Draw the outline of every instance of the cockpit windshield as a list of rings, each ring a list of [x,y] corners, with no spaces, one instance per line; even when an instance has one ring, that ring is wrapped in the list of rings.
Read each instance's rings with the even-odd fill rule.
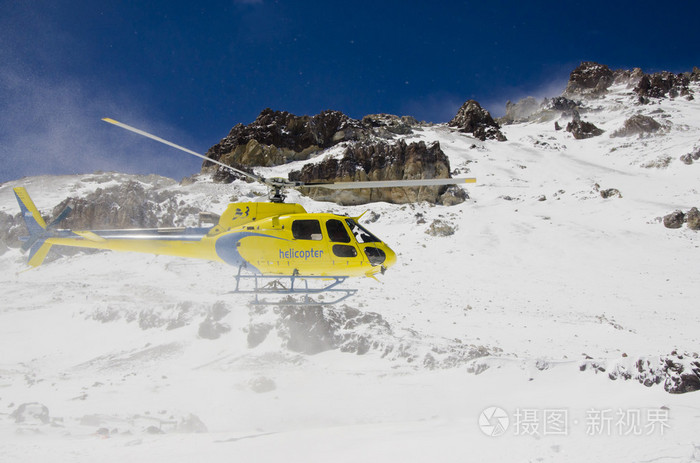
[[[352,219],[346,219],[346,223],[355,237],[358,243],[363,243],[382,242],[366,229],[357,223]]]

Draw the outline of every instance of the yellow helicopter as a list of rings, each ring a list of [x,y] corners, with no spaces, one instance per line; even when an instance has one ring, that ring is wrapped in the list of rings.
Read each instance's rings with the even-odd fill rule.
[[[121,251],[127,251],[201,259],[226,263],[238,268],[235,292],[256,294],[255,303],[262,304],[257,296],[262,293],[305,295],[303,305],[309,304],[308,294],[340,292],[340,298],[323,304],[337,303],[354,294],[356,290],[339,288],[346,278],[361,276],[373,277],[384,272],[396,262],[396,255],[392,249],[359,223],[360,218],[324,213],[307,213],[301,205],[283,203],[286,188],[313,187],[334,189],[432,186],[473,183],[475,178],[463,178],[321,183],[294,182],[280,178],[264,178],[232,167],[146,132],[106,117],[104,121],[201,158],[270,187],[270,203],[250,202],[229,204],[216,225],[204,228],[176,228],[97,230],[68,230],[55,227],[71,212],[70,205],[47,225],[26,190],[21,187],[13,188],[29,233],[21,249],[29,252],[28,264],[34,268],[42,263],[53,245]],[[254,280],[255,288],[242,290],[239,282],[249,278]],[[320,287],[309,287],[309,281],[324,281]],[[259,288],[258,279],[272,281]],[[290,278],[290,284],[286,286],[279,281],[283,278]],[[298,280],[303,281],[304,287],[295,286]]]

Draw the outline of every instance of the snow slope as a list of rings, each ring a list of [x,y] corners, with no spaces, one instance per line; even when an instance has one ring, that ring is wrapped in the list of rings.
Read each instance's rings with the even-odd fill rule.
[[[342,308],[323,310],[341,317],[375,312],[375,321],[340,330],[343,346],[315,352],[313,343],[290,346],[284,312],[253,309],[245,296],[231,294],[233,270],[217,264],[143,255],[99,253],[64,257],[24,273],[24,257],[15,249],[0,256],[0,451],[4,461],[253,461],[700,461],[698,393],[667,394],[661,385],[646,387],[635,381],[611,381],[606,372],[579,371],[586,356],[611,364],[698,350],[698,233],[688,229],[666,230],[659,219],[668,212],[700,205],[699,164],[686,165],[677,159],[700,145],[700,102],[675,99],[637,107],[627,87],[617,86],[604,99],[589,101],[581,117],[607,131],[602,136],[580,141],[554,127],[554,120],[504,126],[507,142],[480,141],[441,125],[426,127],[404,138],[439,142],[455,170],[478,179],[467,202],[454,206],[376,204],[350,207],[312,201],[292,191],[288,200],[298,202],[311,212],[334,211],[356,216],[369,208],[379,217],[367,226],[397,251],[399,261],[378,283],[369,279],[351,282],[360,291]],[[98,173],[79,176],[28,178],[0,185],[0,211],[16,214],[13,186],[24,185],[44,213],[68,196],[83,196],[96,189],[134,178],[150,188],[174,190],[183,202],[218,213],[232,200],[264,199],[262,187],[239,182],[223,186],[203,179],[185,187],[163,178]],[[609,137],[630,115],[647,114],[666,124],[661,134],[621,138]],[[493,438],[479,426],[480,413],[495,405],[510,417],[505,434]],[[425,233],[436,219],[455,228],[451,236],[431,236]],[[16,411],[25,403],[42,403],[49,411],[34,418]],[[250,340],[260,326],[274,327],[257,345]],[[268,169],[262,175],[283,175],[298,164]],[[598,190],[616,188],[622,195],[603,199]]]

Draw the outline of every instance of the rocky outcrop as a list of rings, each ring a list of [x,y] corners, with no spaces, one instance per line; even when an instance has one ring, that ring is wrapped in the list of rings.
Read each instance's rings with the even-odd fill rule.
[[[580,118],[577,118],[572,121],[568,123],[566,127],[566,131],[572,133],[575,139],[583,139],[590,138],[601,135],[604,131],[596,126],[592,123],[580,120]]]
[[[611,380],[634,380],[648,387],[662,383],[665,391],[674,394],[691,392],[700,390],[700,359],[697,353],[690,354],[673,351],[671,354],[659,357],[642,357],[635,359],[626,358],[622,360],[587,360],[580,365],[580,371],[593,371],[597,373],[606,373]]]
[[[288,178],[293,181],[310,182],[343,182],[377,180],[394,180],[444,178],[450,178],[450,166],[449,161],[437,142],[429,145],[422,142],[407,144],[402,140],[395,144],[390,144],[383,142],[358,144],[347,147],[342,158],[329,158],[319,163],[306,165],[299,171],[291,171]],[[443,187],[429,187],[411,188],[402,187],[398,188],[331,190],[320,188],[302,188],[302,192],[318,200],[331,201],[345,205],[382,201],[397,203],[424,201],[439,203],[447,188]]]
[[[384,138],[391,138],[395,135],[407,135],[412,133],[413,129],[421,124],[416,119],[410,116],[398,116],[387,114],[375,114],[363,116],[362,123],[365,128],[371,128],[374,135]]]
[[[691,96],[692,92],[689,88],[690,78],[690,74],[675,74],[665,71],[652,74],[644,74],[634,88],[634,92],[639,96],[639,102],[644,103],[649,102],[648,98],[662,98],[666,97],[673,98],[680,96]]]
[[[693,67],[693,70],[689,73],[688,74],[689,79],[693,82],[700,82],[700,68],[696,67]]]
[[[568,98],[583,97],[599,97],[605,94],[614,81],[614,75],[608,66],[592,62],[582,62],[577,68],[572,71],[563,96]]]
[[[457,127],[460,131],[473,134],[475,138],[482,140],[493,139],[500,141],[506,141],[506,138],[500,130],[500,127],[494,120],[486,109],[482,108],[478,102],[474,100],[467,100],[458,111],[456,116],[447,124],[452,127]]]
[[[424,232],[431,236],[440,237],[444,237],[454,235],[455,231],[455,226],[446,221],[439,219],[435,219],[430,225],[428,229]]]
[[[621,193],[618,189],[614,188],[610,188],[608,189],[604,189],[599,191],[601,197],[605,199],[616,197],[618,198],[622,198],[622,194]]]
[[[262,111],[258,117],[249,125],[237,124],[225,138],[208,150],[206,156],[242,170],[254,166],[274,166],[294,161],[307,159],[314,154],[344,141],[366,141],[374,137],[391,138],[398,134],[408,134],[419,122],[408,116],[401,117],[383,114],[365,116],[362,121],[353,119],[338,111],[326,111],[314,116],[299,116],[283,111],[274,111],[268,108]],[[234,175],[221,171],[213,164],[205,161],[202,167],[202,171],[217,171],[216,181],[231,181]]]
[[[689,165],[693,164],[694,161],[696,161],[700,160],[700,148],[695,148],[694,150],[680,157],[680,160],[686,164]]]
[[[681,210],[677,210],[663,217],[663,223],[666,228],[676,229],[681,228],[685,220],[685,215]]]
[[[686,216],[686,220],[688,228],[694,230],[700,230],[700,211],[696,207],[692,207],[688,212]]]
[[[611,134],[610,137],[624,137],[636,135],[641,135],[647,133],[654,133],[660,130],[662,125],[649,116],[639,115],[635,115],[625,121],[623,127]]]
[[[112,187],[106,188],[100,188],[82,198],[67,198],[56,206],[53,210],[54,217],[61,213],[68,203],[72,203],[73,211],[60,223],[61,228],[76,229],[149,228],[181,226],[188,216],[195,216],[201,211],[192,207],[179,204],[173,191],[165,190],[157,190],[146,188],[139,182],[131,180]]]
[[[663,223],[666,228],[677,229],[681,228],[684,223],[686,223],[689,230],[700,230],[700,212],[697,207],[693,207],[686,213],[680,210],[677,210],[663,217]]]

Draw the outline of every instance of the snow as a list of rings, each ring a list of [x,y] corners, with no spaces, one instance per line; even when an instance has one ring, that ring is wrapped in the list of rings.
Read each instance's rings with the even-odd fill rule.
[[[366,278],[350,282],[360,291],[348,303],[349,307],[380,314],[391,329],[376,335],[378,343],[396,348],[390,356],[375,348],[362,355],[335,349],[313,355],[290,351],[274,328],[261,344],[251,348],[246,338],[253,323],[278,323],[275,312],[256,313],[245,296],[231,294],[234,270],[219,264],[152,256],[100,252],[64,257],[25,273],[24,257],[15,249],[0,255],[0,353],[0,450],[4,461],[354,461],[695,461],[700,459],[697,393],[669,394],[659,385],[648,387],[579,368],[587,356],[610,365],[681,351],[697,352],[699,319],[697,275],[700,239],[692,229],[664,229],[659,218],[674,210],[699,206],[698,164],[686,165],[677,159],[700,145],[700,104],[680,98],[638,107],[626,87],[617,86],[604,98],[586,103],[597,109],[581,116],[606,131],[602,136],[580,141],[554,126],[554,120],[504,126],[507,142],[480,141],[445,126],[425,127],[404,139],[438,141],[454,168],[479,182],[467,188],[471,199],[457,206],[375,204],[349,207],[313,201],[292,191],[288,198],[312,212],[338,211],[354,217],[369,209],[380,217],[366,226],[398,252],[398,263],[377,282]],[[24,185],[45,214],[63,199],[135,179],[147,187],[178,191],[179,200],[219,214],[231,198],[265,200],[263,188],[242,182],[218,186],[205,175],[186,187],[161,177],[100,173],[75,176],[31,177],[0,185],[0,210],[14,215],[18,211],[11,187]],[[608,136],[637,112],[665,121],[669,127],[660,134],[622,138]],[[605,432],[591,433],[593,417],[607,409],[611,414],[640,412],[642,435],[625,434],[625,421]],[[479,413],[491,406],[500,407],[510,415],[510,428],[500,437],[486,436],[478,426]],[[463,346],[481,346],[488,356],[458,360],[453,367],[431,368],[424,359]],[[198,337],[198,327],[218,302],[229,311],[220,321],[231,329],[215,340]],[[21,404],[38,402],[49,408],[50,424],[17,423],[11,415]],[[544,435],[545,411],[566,410],[568,426],[564,435]],[[515,423],[517,413],[535,411],[540,435],[527,435]],[[424,233],[436,218],[454,226],[455,235],[435,238]],[[207,433],[184,432],[191,414],[202,420]],[[301,163],[265,170],[264,176],[281,176]],[[623,197],[601,198],[598,189],[617,188]],[[672,158],[666,168],[643,167],[663,156]],[[644,427],[660,412],[666,427]],[[150,434],[149,427],[160,428],[164,434]],[[323,155],[340,156],[339,148]]]

